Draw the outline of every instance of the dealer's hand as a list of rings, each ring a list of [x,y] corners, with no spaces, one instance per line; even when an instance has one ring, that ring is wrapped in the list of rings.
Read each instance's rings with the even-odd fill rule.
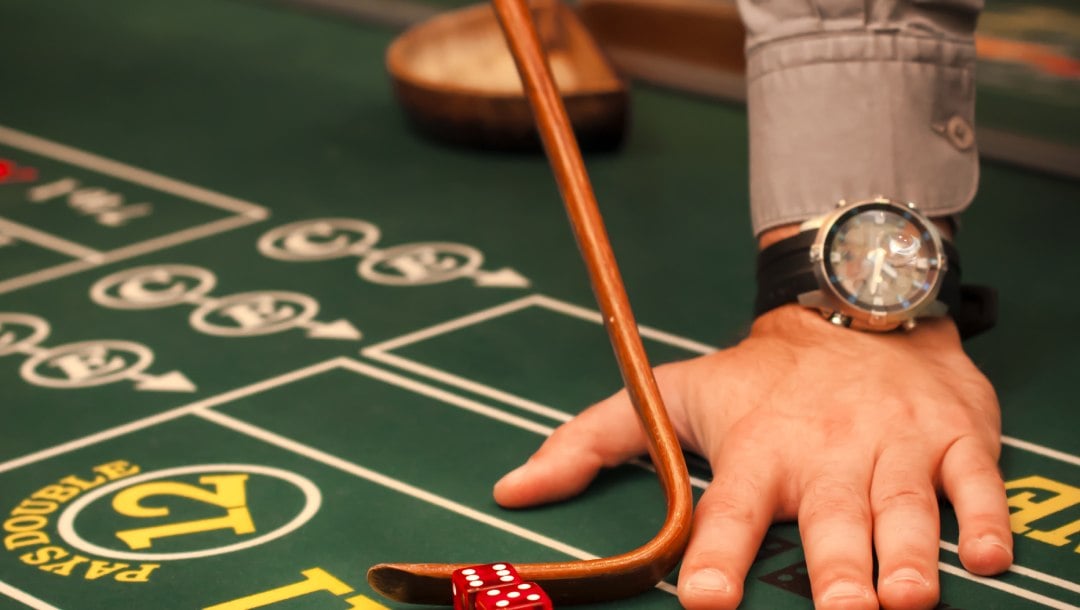
[[[756,321],[748,338],[735,347],[684,362],[658,367],[656,373],[671,419],[685,447],[708,458],[715,477],[697,506],[693,532],[679,579],[679,599],[688,610],[735,608],[742,596],[743,582],[770,522],[798,519],[816,608],[854,610],[933,608],[938,598],[939,513],[936,492],[943,492],[953,505],[960,524],[959,553],[963,565],[974,574],[987,575],[1005,571],[1013,558],[1006,500],[997,464],[1000,447],[999,407],[992,387],[963,351],[954,325],[948,320],[923,321],[913,332],[877,334],[838,328],[811,311],[791,304],[769,312]],[[503,506],[518,507],[567,498],[583,490],[602,467],[615,466],[646,451],[644,435],[624,391],[592,407],[556,431],[526,464],[497,483],[494,498]],[[872,576],[872,551],[880,561],[876,592]]]

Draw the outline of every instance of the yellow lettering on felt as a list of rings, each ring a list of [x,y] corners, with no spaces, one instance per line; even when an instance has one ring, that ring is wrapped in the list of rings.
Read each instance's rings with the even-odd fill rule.
[[[55,546],[47,546],[19,556],[20,561],[29,565],[40,565],[53,560],[60,559],[69,555],[67,551],[62,548]]]
[[[105,476],[101,475],[96,476],[92,481],[86,481],[75,475],[70,475],[60,480],[61,484],[69,485],[77,487],[84,491],[92,489],[102,484],[108,480]]]
[[[77,565],[89,561],[89,559],[80,555],[76,555],[65,562],[43,565],[39,566],[39,569],[63,576],[70,576],[73,568]]]
[[[301,581],[227,602],[208,607],[203,610],[250,610],[297,598],[320,591],[325,591],[335,595],[343,595],[353,592],[353,588],[338,579],[321,568],[313,568],[300,572],[306,578]]]
[[[33,515],[18,516],[7,519],[3,524],[3,529],[8,532],[15,533],[38,530],[42,529],[48,522],[46,518],[40,515]]]
[[[26,532],[15,533],[5,537],[3,541],[4,546],[9,552],[22,547],[34,545],[48,544],[50,540],[47,534],[42,531],[28,531]]]
[[[93,467],[93,470],[104,475],[110,480],[114,480],[134,475],[140,472],[140,467],[123,460],[119,460]]]
[[[1031,523],[1080,504],[1080,488],[1075,487],[1036,475],[1005,483],[1006,490],[1036,490],[1053,493],[1053,496],[1038,502],[1031,500],[1037,495],[1031,491],[1025,491],[1008,496],[1008,506],[1017,510],[1010,515],[1011,526],[1014,533],[1023,534],[1031,530]]]
[[[52,501],[42,500],[24,499],[11,513],[12,516],[33,515],[43,515],[52,513],[59,507],[58,503]]]
[[[99,578],[130,567],[128,563],[110,563],[106,561],[98,560],[93,560],[87,570],[85,576],[85,580],[95,580]]]
[[[1070,538],[1080,533],[1080,519],[1077,520],[1051,531],[1033,530],[1027,534],[1028,537],[1056,546],[1064,546],[1070,543]],[[1075,552],[1080,553],[1080,544],[1075,548]]]
[[[148,582],[149,578],[153,571],[160,567],[160,564],[151,564],[140,564],[139,569],[128,570],[117,573],[114,579],[119,582]]]
[[[55,501],[59,503],[64,503],[78,495],[82,491],[76,487],[60,485],[49,485],[33,493],[31,498]]]
[[[133,517],[164,517],[170,514],[169,508],[164,506],[146,507],[141,501],[151,496],[177,496],[227,509],[225,516],[116,532],[116,536],[126,543],[132,550],[151,548],[154,539],[228,529],[239,535],[252,533],[256,530],[246,503],[246,474],[205,475],[199,479],[200,485],[214,485],[214,491],[179,482],[165,481],[144,483],[124,490],[116,495],[113,501],[113,507],[118,513]]]

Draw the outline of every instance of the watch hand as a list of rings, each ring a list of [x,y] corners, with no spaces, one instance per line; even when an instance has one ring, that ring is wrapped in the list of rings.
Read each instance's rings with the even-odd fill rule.
[[[881,248],[877,248],[871,253],[874,258],[874,265],[870,281],[870,294],[875,294],[882,281],[881,274],[885,256],[885,250]]]
[[[898,279],[898,272],[891,264],[886,263],[882,266],[882,270],[885,275],[893,279]]]

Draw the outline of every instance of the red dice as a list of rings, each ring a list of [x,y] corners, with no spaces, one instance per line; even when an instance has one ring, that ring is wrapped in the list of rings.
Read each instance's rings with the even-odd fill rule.
[[[476,597],[478,593],[495,587],[522,582],[516,571],[509,563],[495,563],[491,564],[473,566],[456,570],[452,576],[452,590],[455,610],[475,610]]]
[[[476,595],[475,610],[552,610],[553,606],[550,599],[536,583],[528,582],[518,582],[490,588],[480,592]]]

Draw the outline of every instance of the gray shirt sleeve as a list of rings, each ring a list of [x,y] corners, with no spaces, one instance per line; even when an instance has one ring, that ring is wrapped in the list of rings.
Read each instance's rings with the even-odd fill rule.
[[[737,0],[747,31],[747,86],[750,133],[750,187],[754,233],[822,214],[842,198],[849,201],[881,195],[913,202],[935,217],[957,213],[969,205],[978,183],[978,159],[974,135],[974,28],[984,0]]]

